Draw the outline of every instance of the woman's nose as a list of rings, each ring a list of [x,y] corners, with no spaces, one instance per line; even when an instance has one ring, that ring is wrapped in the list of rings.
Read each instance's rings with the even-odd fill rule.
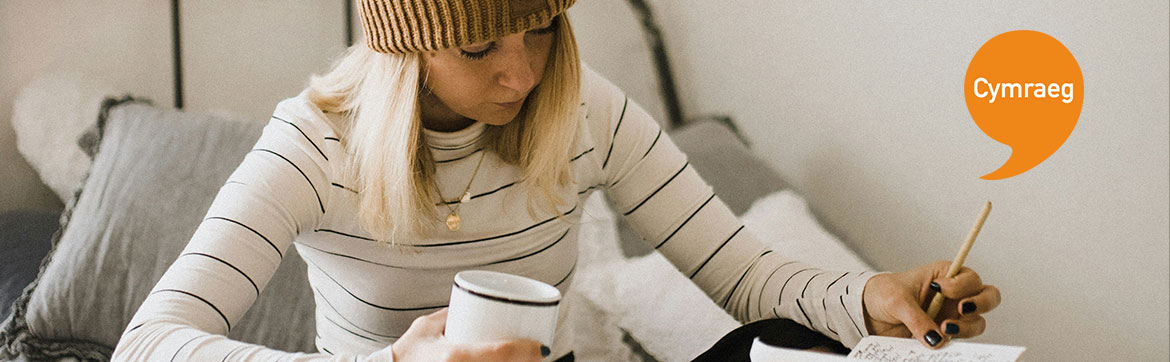
[[[502,63],[502,67],[497,77],[499,84],[516,91],[525,94],[535,86],[536,78],[535,74],[532,69],[529,57],[532,55],[527,47],[518,47],[506,52],[506,56],[501,59]]]

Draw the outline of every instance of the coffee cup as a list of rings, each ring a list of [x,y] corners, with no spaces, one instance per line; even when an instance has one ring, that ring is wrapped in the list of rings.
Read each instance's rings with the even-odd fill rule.
[[[561,297],[559,290],[549,284],[521,276],[493,271],[473,270],[456,273],[447,318],[445,333],[446,337],[456,343],[491,342],[512,339],[526,339],[538,341],[546,346],[552,346],[557,322],[559,304]]]

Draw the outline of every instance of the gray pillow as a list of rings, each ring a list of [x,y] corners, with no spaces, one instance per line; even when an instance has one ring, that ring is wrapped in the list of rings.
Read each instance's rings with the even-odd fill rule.
[[[789,187],[767,162],[755,156],[728,125],[714,120],[708,120],[689,124],[670,132],[671,138],[681,151],[686,154],[691,165],[713,189],[715,193],[737,216],[747,211],[756,199]],[[619,235],[624,255],[630,257],[644,255],[652,250],[629,226],[623,218],[619,218]]]
[[[0,329],[0,358],[52,358],[73,356],[83,359],[107,360],[127,324],[153,286],[186,245],[219,189],[260,135],[264,122],[235,120],[128,103],[109,110],[93,165],[73,207],[65,212],[66,224],[42,265],[39,277],[14,305],[13,314]],[[314,351],[314,304],[302,260],[291,247],[269,284],[229,337],[288,351]]]

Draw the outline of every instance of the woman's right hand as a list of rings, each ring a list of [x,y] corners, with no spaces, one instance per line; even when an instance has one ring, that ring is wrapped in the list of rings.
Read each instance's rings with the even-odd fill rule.
[[[449,362],[466,361],[534,362],[543,360],[542,351],[546,356],[549,350],[538,342],[529,340],[514,340],[486,343],[457,344],[448,340],[444,335],[448,309],[445,308],[434,313],[415,319],[405,334],[394,343],[391,347],[395,362],[432,361],[445,361]]]

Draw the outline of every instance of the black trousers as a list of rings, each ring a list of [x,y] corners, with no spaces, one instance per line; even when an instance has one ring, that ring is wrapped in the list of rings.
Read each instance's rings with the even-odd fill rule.
[[[797,349],[807,349],[817,347],[826,347],[836,353],[844,355],[851,351],[838,342],[791,320],[785,319],[767,319],[750,323],[737,328],[720,339],[709,349],[694,359],[692,362],[750,362],[750,350],[754,339],[759,337],[763,343],[779,347]],[[570,353],[559,358],[554,362],[574,362],[574,355]]]
[[[838,342],[818,332],[809,329],[791,320],[785,319],[767,319],[753,322],[742,326],[725,335],[709,349],[694,359],[693,362],[711,362],[720,361],[731,362],[750,362],[749,352],[754,339],[759,337],[762,342],[769,345],[786,348],[799,349],[807,349],[817,347],[826,347],[838,354],[848,354],[850,350]]]

